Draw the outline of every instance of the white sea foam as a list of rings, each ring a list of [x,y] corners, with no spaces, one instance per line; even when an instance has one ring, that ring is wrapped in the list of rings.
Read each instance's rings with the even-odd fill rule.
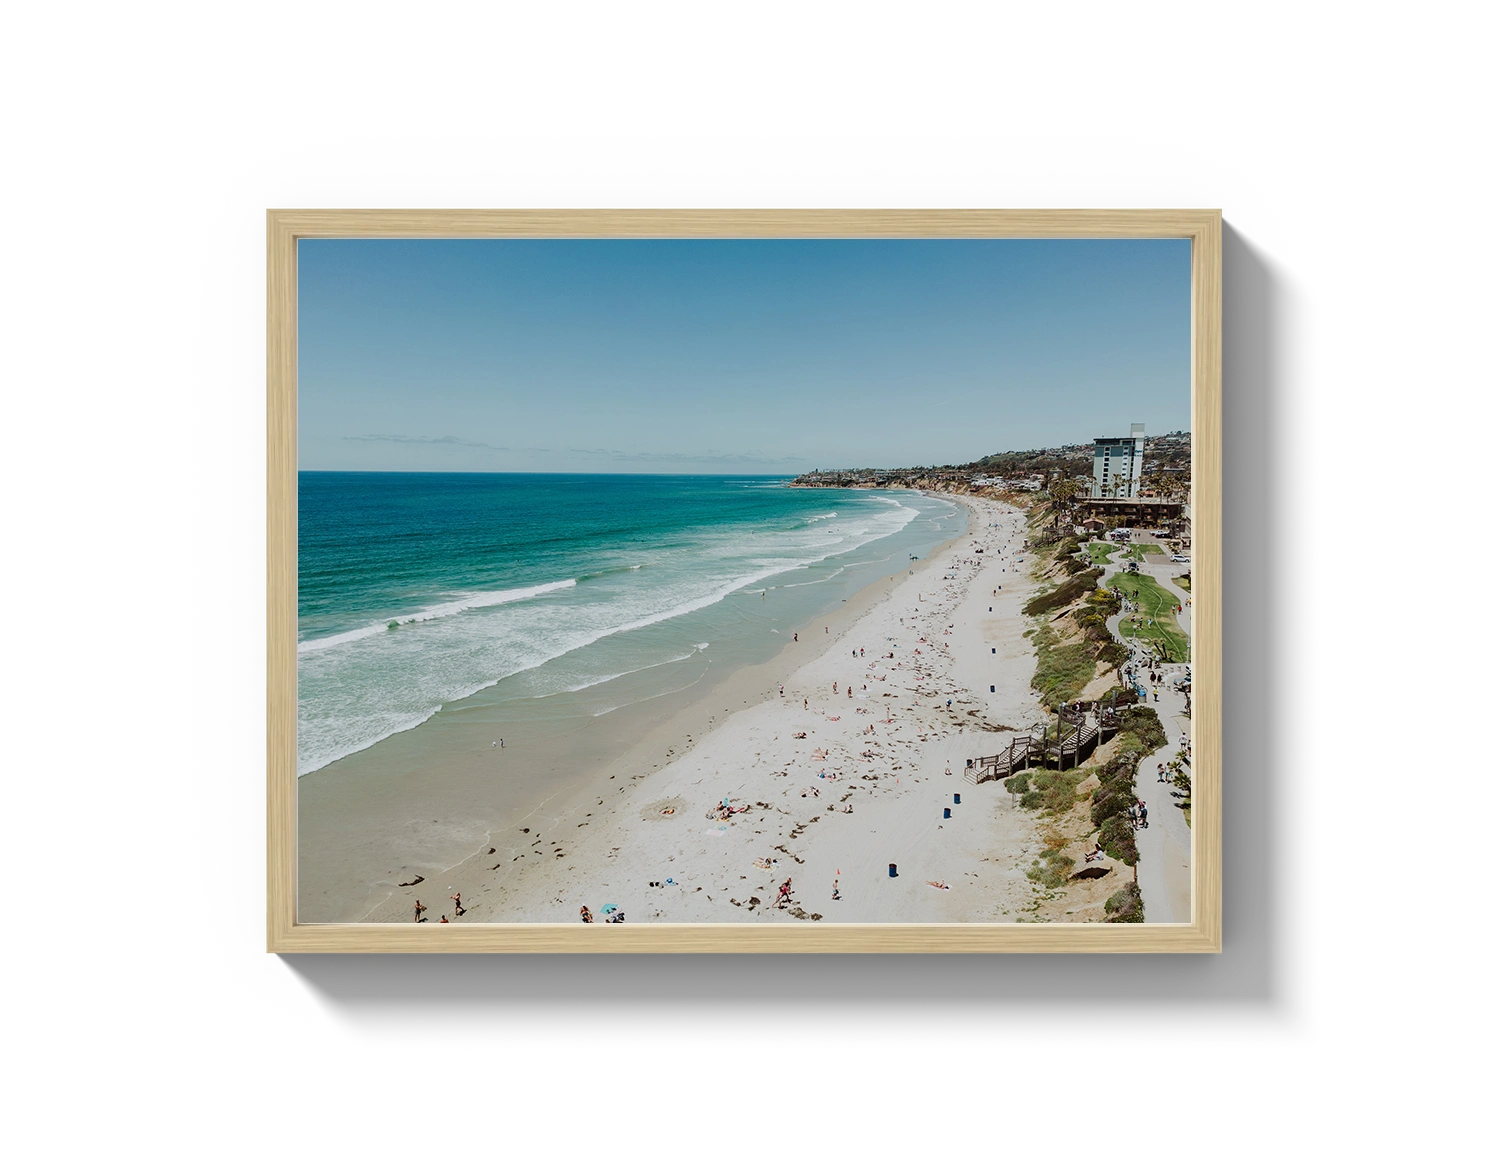
[[[311,639],[299,646],[299,776],[421,724],[446,705],[608,639],[696,613],[757,582],[809,567],[900,531],[920,513],[891,497],[865,497],[884,506],[850,515],[832,532],[807,525],[793,531],[743,528],[727,536],[722,530],[665,548],[645,562],[524,588],[466,593],[402,616],[324,638]],[[690,654],[613,671],[593,653],[562,669],[549,693],[576,692],[606,681],[690,658]],[[390,621],[396,621],[398,637],[378,638]],[[534,598],[542,599],[525,607],[509,604]],[[706,649],[708,642],[694,642],[695,651]]]
[[[388,632],[391,628],[453,616],[471,610],[497,606],[576,586],[576,578],[542,585],[508,590],[467,593],[452,601],[427,608],[412,614],[392,618],[337,634],[299,643],[298,655],[311,653],[334,646]]]

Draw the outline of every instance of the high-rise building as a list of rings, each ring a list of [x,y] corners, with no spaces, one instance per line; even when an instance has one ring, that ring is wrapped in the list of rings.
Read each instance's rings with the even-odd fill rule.
[[[1093,475],[1090,492],[1090,498],[1138,498],[1144,459],[1145,429],[1143,423],[1131,423],[1129,437],[1095,438]]]

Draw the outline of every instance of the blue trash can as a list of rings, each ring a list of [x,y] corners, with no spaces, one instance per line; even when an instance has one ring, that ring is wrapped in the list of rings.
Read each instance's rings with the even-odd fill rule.
[[[896,863],[889,863],[888,869],[889,873],[889,877],[894,878],[898,876]]]
[[[961,804],[961,793],[954,793],[953,800],[953,804],[956,805]]]
[[[995,693],[995,686],[991,684],[989,689],[991,693]]]
[[[943,810],[943,819],[950,819],[952,811],[950,807],[945,807]]]

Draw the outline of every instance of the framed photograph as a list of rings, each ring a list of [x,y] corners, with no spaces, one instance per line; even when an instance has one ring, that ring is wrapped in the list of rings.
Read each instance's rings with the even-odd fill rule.
[[[219,980],[270,1015],[386,1052],[492,1052],[505,1044],[486,1028],[441,1037],[347,989],[443,985],[500,971],[550,983],[600,971],[614,996],[647,1001],[672,986],[674,1026],[637,1016],[612,1025],[620,1047],[650,1046],[714,1010],[715,989],[803,972],[844,991],[825,1043],[852,1043],[889,977],[981,988],[1003,962],[1028,987],[1241,979],[1271,956],[1295,970],[1294,1008],[1214,1012],[1193,1050],[1260,1052],[1288,1033],[1317,1035],[1316,964],[1295,958],[1326,926],[1310,887],[1328,885],[1323,775],[1299,765],[1295,822],[1273,827],[1263,758],[1273,717],[1278,751],[1317,760],[1320,722],[1265,680],[1227,701],[1226,658],[1258,664],[1272,647],[1261,618],[1226,624],[1226,563],[1243,574],[1289,531],[1228,549],[1223,535],[1265,521],[1265,491],[1295,474],[1300,447],[1265,442],[1266,428],[1295,413],[1300,443],[1323,434],[1327,320],[1265,173],[1182,134],[1122,125],[867,122],[848,115],[822,123],[415,123],[315,135],[229,163],[216,182],[187,283],[183,373],[193,410],[178,572],[193,577],[179,650],[187,686],[187,871]],[[1324,645],[1299,608],[1292,664],[1302,684],[1326,674]],[[1325,520],[1304,474],[1294,541],[1317,546]],[[1044,1040],[1040,1018],[1007,1034]]]
[[[1218,951],[1221,937],[1220,212],[1210,211],[311,211],[268,212],[268,950],[279,952],[500,951]]]

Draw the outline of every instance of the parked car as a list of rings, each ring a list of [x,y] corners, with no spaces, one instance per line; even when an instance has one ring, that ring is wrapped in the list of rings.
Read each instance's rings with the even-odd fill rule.
[[[1171,562],[1185,564],[1190,563],[1190,559],[1187,555],[1177,554],[1171,557]]]

